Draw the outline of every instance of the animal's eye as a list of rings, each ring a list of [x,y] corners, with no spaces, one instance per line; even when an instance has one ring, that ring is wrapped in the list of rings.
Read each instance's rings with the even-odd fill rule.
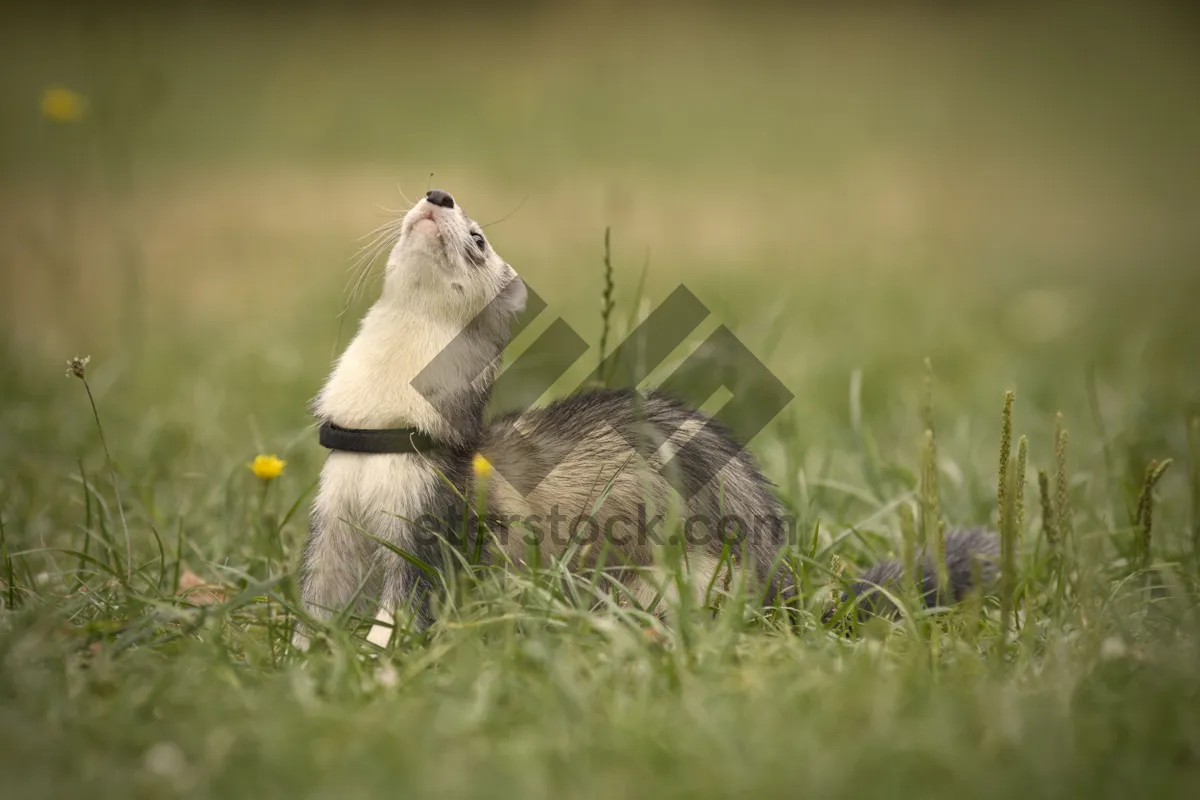
[[[471,237],[477,248],[481,253],[485,251],[486,243],[484,236],[479,232],[471,232]]]

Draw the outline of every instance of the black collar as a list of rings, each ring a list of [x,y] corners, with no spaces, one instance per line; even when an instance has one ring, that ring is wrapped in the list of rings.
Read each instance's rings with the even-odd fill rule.
[[[319,428],[319,443],[329,450],[373,454],[390,454],[431,452],[443,449],[441,445],[429,436],[416,428],[368,429],[353,429],[343,428],[329,421],[324,421]]]

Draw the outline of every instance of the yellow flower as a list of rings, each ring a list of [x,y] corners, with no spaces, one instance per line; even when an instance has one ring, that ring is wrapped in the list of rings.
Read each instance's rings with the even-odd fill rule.
[[[492,466],[482,454],[475,454],[472,465],[475,474],[478,478],[487,479],[493,470]]]
[[[58,123],[72,123],[80,121],[85,113],[86,102],[83,96],[71,90],[61,87],[49,87],[43,93],[40,105],[42,115]]]
[[[260,454],[248,465],[256,477],[264,481],[269,481],[273,480],[281,475],[287,462],[273,455],[264,455]]]

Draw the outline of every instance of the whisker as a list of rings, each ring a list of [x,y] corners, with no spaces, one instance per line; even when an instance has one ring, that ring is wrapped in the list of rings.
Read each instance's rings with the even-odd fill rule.
[[[524,204],[530,195],[528,191],[515,208],[510,212],[504,216],[498,219],[481,226],[481,228],[487,228],[493,225],[498,224],[506,220],[516,214]]]
[[[403,218],[398,218],[389,221],[364,236],[360,237],[360,241],[369,237],[374,239],[381,235],[389,235],[393,233],[403,225]]]
[[[340,348],[345,321],[352,307],[365,288],[369,285],[374,266],[382,255],[394,246],[402,234],[405,212],[383,208],[384,211],[394,216],[360,237],[358,241],[366,241],[350,260],[347,271],[353,275],[348,282],[341,307],[337,314],[338,324],[334,353]],[[397,184],[397,189],[406,202],[411,203]]]
[[[388,238],[394,234],[394,228],[390,226],[373,234],[371,240],[362,245],[356,253],[356,257],[367,251],[374,249],[380,242]]]
[[[344,314],[358,297],[374,265],[382,254],[393,247],[402,232],[403,218],[389,220],[367,236],[373,237],[361,248],[352,259],[347,270],[355,275],[351,280],[341,314]]]
[[[370,271],[381,255],[389,249],[392,241],[389,237],[379,242],[375,247],[359,256],[353,264],[352,269],[356,274],[353,284],[352,294],[350,301],[352,302],[355,294],[360,286],[366,273]]]
[[[347,272],[354,272],[364,265],[376,260],[382,250],[392,244],[398,237],[394,231],[384,231],[368,244],[359,249],[347,267]]]
[[[398,180],[396,187],[398,192],[405,201],[410,207],[415,205],[405,194],[401,188]]]
[[[403,218],[390,220],[369,233],[360,238],[360,240],[371,237],[371,240],[361,247],[357,253],[352,266],[356,266],[364,254],[375,250],[382,244],[393,238],[397,238],[403,224]]]
[[[376,234],[387,230],[394,226],[403,222],[403,218],[397,219],[389,216],[389,219],[369,232],[357,238],[361,241],[369,237],[372,237]],[[385,211],[390,211],[387,209],[381,209]]]

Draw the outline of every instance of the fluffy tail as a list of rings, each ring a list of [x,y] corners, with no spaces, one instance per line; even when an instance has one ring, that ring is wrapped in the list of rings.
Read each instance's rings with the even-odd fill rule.
[[[930,552],[922,553],[918,566],[920,577],[920,593],[926,607],[947,606],[960,601],[980,584],[978,588],[984,588],[993,583],[999,571],[1000,557],[1000,543],[998,535],[985,529],[952,530],[946,534],[946,560],[948,583],[945,593],[939,590],[938,569]],[[898,611],[892,601],[879,591],[880,587],[894,594],[904,595],[904,565],[900,560],[892,559],[873,566],[849,586],[849,591],[842,594],[840,604],[826,613],[825,620],[830,621],[847,600],[857,596],[858,618],[863,619],[871,615],[894,617]]]

